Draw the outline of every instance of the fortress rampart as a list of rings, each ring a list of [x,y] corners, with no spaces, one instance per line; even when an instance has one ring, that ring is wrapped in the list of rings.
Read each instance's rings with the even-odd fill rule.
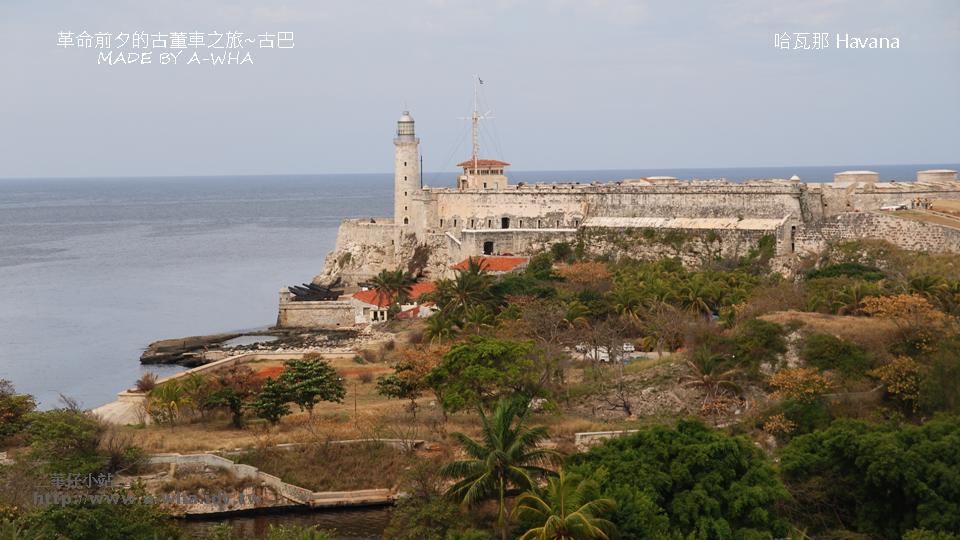
[[[327,256],[323,272],[314,279],[325,284],[339,277],[348,286],[364,282],[384,269],[410,269],[414,259],[425,258],[424,274],[433,279],[451,275],[450,266],[466,257],[487,254],[533,255],[563,241],[589,254],[647,259],[677,257],[691,267],[711,260],[743,258],[765,240],[772,243],[779,270],[788,271],[802,256],[822,250],[830,242],[868,238],[884,239],[905,248],[933,252],[960,252],[960,229],[896,216],[896,209],[926,209],[934,199],[960,199],[960,184],[953,170],[918,171],[916,180],[883,182],[873,171],[838,171],[833,182],[804,183],[798,179],[759,179],[736,183],[722,179],[680,180],[670,177],[652,177],[611,182],[510,184],[505,172],[508,162],[478,158],[476,142],[472,159],[463,162],[456,188],[432,188],[420,186],[419,145],[411,115],[406,111],[398,123],[395,145],[395,217],[345,220],[338,231],[336,249]],[[291,308],[286,317],[309,322],[312,315]]]
[[[474,189],[424,188],[409,194],[406,207],[409,223],[400,224],[387,217],[344,221],[338,234],[336,250],[327,257],[324,272],[315,279],[321,283],[338,276],[352,285],[366,280],[381,270],[404,267],[418,244],[429,247],[428,273],[434,277],[449,275],[448,266],[469,256],[485,254],[531,255],[561,241],[573,244],[585,236],[595,240],[585,248],[592,254],[618,251],[635,258],[681,257],[687,265],[710,258],[740,257],[749,252],[763,236],[774,236],[779,257],[821,250],[826,242],[844,239],[881,238],[909,248],[930,251],[954,250],[953,231],[931,233],[944,227],[877,215],[882,208],[905,207],[936,199],[960,199],[960,182],[941,180],[941,173],[936,180],[923,182],[806,183],[784,180],[760,180],[741,183],[722,181],[662,181],[628,180],[620,182],[517,185],[495,190]],[[624,243],[613,238],[636,239],[641,229],[682,231],[688,241],[683,252],[657,241]],[[596,224],[608,218],[601,231]]]

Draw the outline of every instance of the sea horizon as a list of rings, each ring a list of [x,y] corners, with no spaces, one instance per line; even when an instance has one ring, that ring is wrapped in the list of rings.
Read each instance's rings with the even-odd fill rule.
[[[512,179],[518,175],[524,177],[531,175],[540,176],[551,174],[572,174],[579,177],[585,174],[598,174],[605,177],[625,173],[643,176],[675,176],[680,179],[713,178],[724,178],[723,174],[698,177],[679,176],[683,173],[706,172],[769,171],[764,174],[759,174],[753,178],[779,178],[783,172],[790,170],[822,173],[826,171],[839,172],[847,170],[870,170],[880,173],[880,181],[916,179],[910,178],[885,176],[884,173],[909,171],[916,166],[912,173],[929,168],[960,169],[960,161],[953,162],[897,163],[794,165],[763,165],[688,167],[587,168],[583,169],[536,169],[508,168],[507,175]],[[0,181],[39,180],[108,180],[131,179],[137,180],[227,178],[375,176],[393,176],[393,172],[352,172],[298,172],[244,173],[154,174],[122,174],[67,176],[0,176]],[[457,176],[459,169],[423,171],[424,178],[442,175]],[[825,181],[831,178],[802,178],[806,181]],[[566,181],[562,177],[555,181]],[[521,178],[516,181],[528,181]]]

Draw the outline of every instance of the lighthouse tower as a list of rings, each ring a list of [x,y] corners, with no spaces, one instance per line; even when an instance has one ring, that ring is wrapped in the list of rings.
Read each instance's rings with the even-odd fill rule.
[[[404,111],[397,123],[396,137],[394,141],[395,147],[395,198],[394,223],[401,227],[408,227],[412,225],[412,194],[420,188],[420,175],[419,140],[415,135],[414,120],[408,111]]]

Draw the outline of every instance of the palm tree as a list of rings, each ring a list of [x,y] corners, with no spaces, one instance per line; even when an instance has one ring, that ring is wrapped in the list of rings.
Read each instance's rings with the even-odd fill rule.
[[[611,299],[615,310],[618,314],[627,319],[637,321],[639,320],[643,311],[644,305],[643,301],[639,293],[635,289],[629,288],[615,290],[611,295]]]
[[[401,303],[405,301],[409,298],[411,287],[410,280],[402,269],[391,271],[385,269],[372,278],[370,282],[373,287],[381,298],[387,299],[392,303]]]
[[[588,323],[589,307],[577,299],[573,299],[565,304],[564,321],[570,329]]]
[[[490,299],[490,289],[494,280],[480,264],[477,259],[470,258],[467,268],[458,270],[456,276],[452,279],[445,279],[437,281],[437,289],[434,295],[441,309],[459,314],[464,309],[472,305],[487,303]]]
[[[484,304],[476,304],[468,307],[463,310],[463,317],[462,321],[457,321],[457,325],[465,330],[469,329],[473,329],[478,336],[482,329],[492,327],[495,322],[495,316]]]
[[[949,291],[949,285],[942,277],[927,275],[925,276],[917,276],[910,279],[908,283],[908,291],[925,297],[933,303],[939,303],[941,297],[944,293]]]
[[[455,328],[461,324],[459,320],[442,311],[431,316],[427,320],[427,324],[426,335],[433,341],[441,343],[446,339],[451,339],[455,332]]]
[[[526,492],[519,497],[513,514],[517,517],[544,524],[529,530],[521,536],[518,540],[608,540],[619,536],[615,525],[601,516],[608,514],[616,509],[616,501],[609,498],[598,498],[598,486],[591,480],[583,480],[577,475],[567,475],[562,469],[558,477],[550,480],[546,490],[542,495],[532,492]]]
[[[538,446],[550,436],[545,427],[529,427],[525,425],[529,411],[525,401],[500,398],[489,418],[480,407],[481,440],[475,440],[462,433],[453,433],[452,437],[461,444],[469,459],[448,463],[440,471],[443,476],[460,479],[448,489],[447,495],[469,506],[494,498],[498,501],[498,522],[502,538],[506,538],[507,528],[506,495],[510,488],[528,490],[534,487],[536,479],[554,474],[543,466],[558,460],[558,453]]]
[[[721,370],[725,357],[721,355],[714,355],[706,347],[701,347],[693,351],[692,358],[687,362],[692,373],[681,377],[681,385],[686,386],[697,386],[702,388],[707,392],[705,402],[725,392],[731,392],[736,395],[740,394],[743,389],[732,380],[742,371],[738,369]]]

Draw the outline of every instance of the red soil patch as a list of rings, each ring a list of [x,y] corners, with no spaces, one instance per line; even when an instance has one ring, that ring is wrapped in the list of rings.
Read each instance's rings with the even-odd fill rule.
[[[254,376],[258,379],[265,380],[271,378],[275,379],[285,370],[284,366],[274,366],[270,367],[266,367],[256,371]]]

